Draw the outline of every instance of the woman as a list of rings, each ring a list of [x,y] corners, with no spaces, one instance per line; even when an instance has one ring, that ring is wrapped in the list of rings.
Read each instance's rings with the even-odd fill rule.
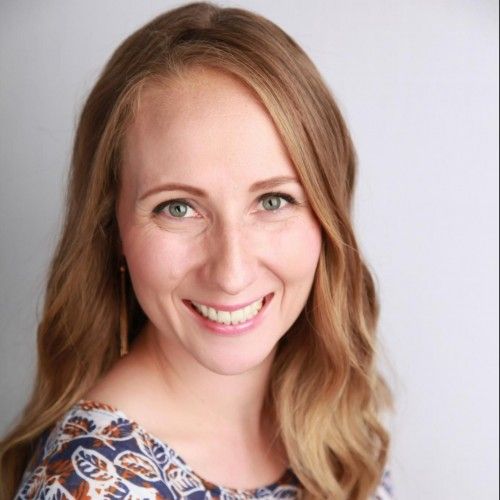
[[[360,255],[349,219],[355,178],[355,151],[340,112],[313,64],[293,40],[270,21],[247,11],[197,2],[167,12],[134,33],[113,54],[84,106],[75,139],[64,229],[50,269],[44,314],[38,330],[39,361],[35,389],[19,423],[1,443],[2,498],[299,498],[358,499],[391,497],[386,467],[389,439],[379,414],[391,397],[375,366],[378,303],[372,279]]]

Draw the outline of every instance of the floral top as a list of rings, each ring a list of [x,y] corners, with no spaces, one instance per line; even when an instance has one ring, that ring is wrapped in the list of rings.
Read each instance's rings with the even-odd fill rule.
[[[197,475],[176,452],[165,443],[148,433],[123,413],[105,404],[81,399],[67,411],[52,429],[44,433],[33,467],[25,471],[15,500],[38,499],[82,499],[173,500],[205,500],[300,499],[300,483],[291,469],[287,469],[277,482],[252,490],[234,489],[216,485]],[[388,472],[386,473],[372,500],[392,499]]]

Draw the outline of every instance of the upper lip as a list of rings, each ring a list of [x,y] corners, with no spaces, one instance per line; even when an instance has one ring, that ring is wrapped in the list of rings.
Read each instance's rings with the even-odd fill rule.
[[[190,302],[194,302],[198,304],[202,304],[208,307],[221,311],[225,311],[229,312],[237,310],[245,307],[263,298],[270,298],[272,293],[267,295],[259,297],[255,299],[245,303],[240,304],[232,305],[217,304],[208,302],[200,301],[194,300],[196,301],[187,301]]]

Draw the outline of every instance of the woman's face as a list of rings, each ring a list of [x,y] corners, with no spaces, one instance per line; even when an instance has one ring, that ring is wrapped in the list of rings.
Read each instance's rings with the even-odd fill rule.
[[[219,374],[242,373],[259,365],[273,354],[277,343],[297,318],[305,304],[311,288],[321,246],[320,226],[307,204],[306,196],[277,132],[265,109],[236,78],[213,70],[193,70],[167,90],[158,86],[144,88],[138,113],[126,136],[121,190],[117,207],[117,214],[122,246],[136,295],[157,337],[191,361]],[[257,305],[241,311],[241,306],[253,303]],[[193,302],[200,306],[201,312],[194,308]],[[236,306],[240,311],[229,313]],[[259,301],[265,297],[262,308]]]

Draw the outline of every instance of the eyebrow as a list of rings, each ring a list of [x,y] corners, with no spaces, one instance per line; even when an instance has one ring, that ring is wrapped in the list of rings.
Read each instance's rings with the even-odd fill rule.
[[[167,191],[174,191],[179,190],[188,192],[201,197],[208,198],[208,194],[203,190],[194,186],[180,183],[164,183],[149,190],[142,195],[139,200],[141,201],[156,193]],[[280,185],[291,182],[299,183],[299,180],[293,176],[279,176],[255,182],[248,191],[253,192],[265,189],[271,189]]]

